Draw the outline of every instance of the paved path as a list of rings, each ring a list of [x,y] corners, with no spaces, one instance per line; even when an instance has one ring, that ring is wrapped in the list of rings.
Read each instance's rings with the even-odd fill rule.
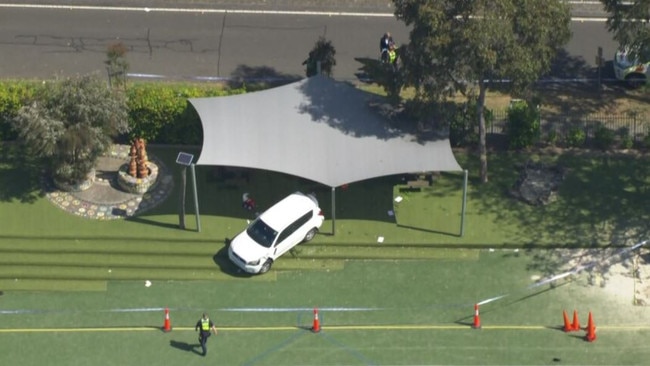
[[[173,180],[172,176],[164,164],[153,156],[149,156],[150,160],[158,166],[159,170],[157,182],[146,194],[134,194],[125,192],[117,186],[117,172],[120,166],[128,162],[129,145],[115,145],[107,155],[100,158],[96,170],[97,179],[91,187],[79,192],[64,192],[51,186],[47,186],[47,198],[55,205],[71,214],[86,218],[104,220],[128,218],[154,208],[166,199],[173,188]]]

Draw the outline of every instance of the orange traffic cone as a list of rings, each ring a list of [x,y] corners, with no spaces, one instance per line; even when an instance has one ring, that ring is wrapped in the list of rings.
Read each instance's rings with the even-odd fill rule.
[[[481,327],[480,319],[479,314],[479,306],[480,305],[476,304],[474,306],[475,313],[474,314],[474,319],[473,323],[472,328],[476,329],[480,329]]]
[[[169,309],[167,308],[165,308],[165,317],[164,324],[162,330],[165,332],[170,332],[172,329],[169,314]]]
[[[569,320],[568,314],[567,313],[565,309],[563,312],[563,315],[564,325],[563,330],[564,332],[568,332],[573,331],[573,329],[572,325]]]
[[[596,340],[596,336],[595,329],[596,329],[591,312],[589,312],[588,318],[588,322],[587,326],[585,339],[589,342],[592,342]]]
[[[320,323],[318,313],[318,309],[316,308],[314,308],[314,317],[313,322],[312,331],[316,333],[320,331]]]
[[[578,315],[576,310],[574,310],[573,315],[572,331],[580,331],[581,329],[580,323],[578,319]]]

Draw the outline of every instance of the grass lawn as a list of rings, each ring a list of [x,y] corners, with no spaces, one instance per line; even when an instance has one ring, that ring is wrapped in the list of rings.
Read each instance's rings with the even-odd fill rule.
[[[196,233],[193,214],[185,218],[190,230],[178,230],[178,184],[165,203],[130,220],[93,221],[64,213],[42,196],[39,172],[5,146],[0,153],[0,307],[0,365],[124,365],[161,364],[285,365],[540,364],[639,364],[650,355],[650,349],[643,340],[650,332],[647,308],[632,305],[632,294],[616,297],[579,276],[572,281],[530,288],[535,278],[551,276],[567,258],[551,256],[545,247],[602,247],[623,245],[647,239],[650,166],[646,157],[610,154],[553,154],[493,153],[490,158],[490,185],[477,184],[477,159],[458,151],[458,161],[471,172],[464,236],[459,236],[462,176],[444,173],[430,186],[416,192],[404,192],[400,176],[355,183],[336,191],[336,235],[332,235],[330,189],[299,178],[261,171],[251,171],[250,180],[215,180],[211,168],[197,167],[202,230]],[[225,242],[244,227],[251,214],[241,208],[241,193],[250,192],[262,209],[295,190],[315,191],[328,219],[316,239],[280,259],[267,275],[247,276],[237,272],[225,257]],[[531,158],[566,167],[568,171],[554,204],[534,208],[507,195],[518,175],[516,165]],[[584,342],[584,332],[562,333],[562,311],[577,309],[584,325],[589,311],[594,313],[598,336],[596,343]],[[220,328],[220,335],[210,339],[207,360],[198,355],[193,324],[206,309]],[[151,147],[149,153],[165,161],[178,183],[179,170],[173,162],[179,149]],[[319,307],[323,330],[317,334],[310,333],[313,307]],[[472,330],[473,304],[481,301],[482,330]],[[171,308],[173,331],[161,333],[164,307]],[[191,193],[188,189],[187,209],[192,212]],[[142,286],[147,279],[154,283],[150,288]]]

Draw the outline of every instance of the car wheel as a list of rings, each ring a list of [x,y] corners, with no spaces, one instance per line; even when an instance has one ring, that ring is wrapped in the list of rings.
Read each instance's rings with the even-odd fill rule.
[[[273,261],[270,259],[266,259],[268,260],[264,263],[259,272],[259,274],[263,274],[268,272],[271,269]]]
[[[317,229],[316,228],[312,228],[305,236],[304,238],[304,242],[307,242],[313,239],[317,231]]]
[[[646,84],[646,79],[644,75],[638,74],[630,74],[625,78],[626,83],[629,88],[636,89]]]

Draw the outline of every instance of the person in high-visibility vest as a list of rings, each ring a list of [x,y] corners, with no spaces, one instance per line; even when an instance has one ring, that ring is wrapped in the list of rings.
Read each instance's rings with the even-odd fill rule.
[[[207,353],[207,347],[206,343],[208,338],[212,333],[216,335],[217,334],[217,330],[213,322],[209,319],[207,314],[203,313],[201,318],[197,323],[195,327],[195,331],[199,331],[199,340],[202,350],[202,354],[204,357]]]

